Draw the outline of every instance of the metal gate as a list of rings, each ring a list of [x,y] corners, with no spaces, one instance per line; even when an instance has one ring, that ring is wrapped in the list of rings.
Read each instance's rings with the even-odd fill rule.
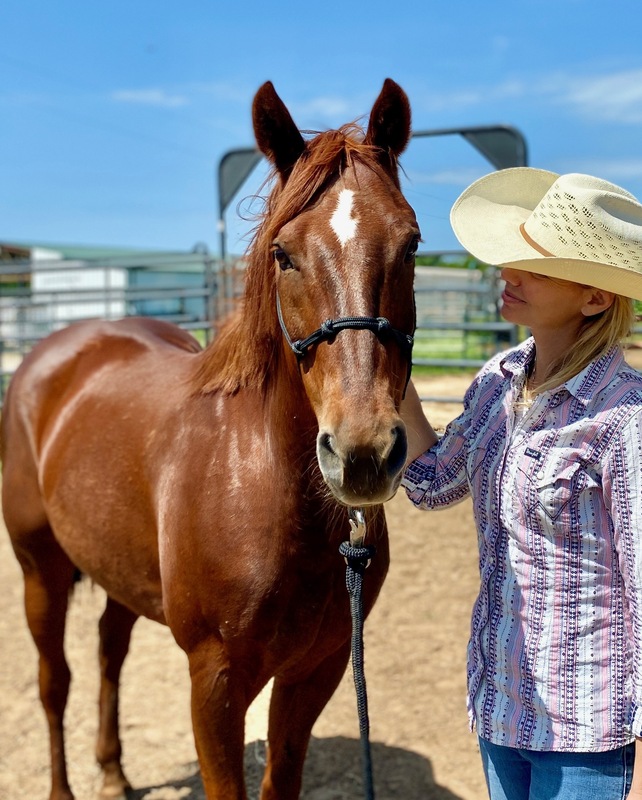
[[[214,259],[206,252],[185,253],[84,260],[17,260],[0,262],[0,404],[9,380],[24,355],[40,339],[52,332],[76,321],[92,318],[113,319],[134,315],[150,316],[172,322],[192,332],[203,346],[209,342],[220,322],[236,305],[243,291],[245,261]],[[414,362],[415,366],[474,369],[480,367],[490,355],[517,342],[518,332],[515,326],[501,320],[499,313],[499,286],[497,272],[490,267],[483,270],[433,266],[417,268],[415,286],[418,325],[415,340]],[[465,253],[451,254],[459,261]],[[440,254],[447,265],[449,254]]]
[[[115,319],[127,316],[142,315],[167,320],[193,332],[203,345],[209,341],[219,321],[234,308],[243,290],[244,263],[241,259],[224,261],[213,258],[206,252],[189,252],[118,257],[92,260],[66,259],[16,259],[0,261],[0,402],[4,394],[9,378],[23,357],[38,340],[56,330],[83,319]]]

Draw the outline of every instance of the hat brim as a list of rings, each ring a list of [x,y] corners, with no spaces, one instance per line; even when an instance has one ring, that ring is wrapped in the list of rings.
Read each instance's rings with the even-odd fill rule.
[[[472,184],[463,192],[452,207],[450,218],[452,227],[461,244],[473,255],[480,260],[494,265],[534,258],[539,254],[529,245],[520,232],[520,226],[525,222],[553,184],[560,176],[556,173],[531,168],[517,167],[497,171],[483,177]]]
[[[634,270],[582,259],[573,259],[541,256],[541,257],[503,263],[495,266],[504,267],[527,271],[536,274],[568,281],[600,289],[637,300],[642,301],[642,275]]]
[[[450,218],[452,227],[461,244],[476,258],[487,264],[512,268],[595,287],[642,301],[642,275],[635,270],[582,259],[560,258],[541,254],[530,245],[520,231],[520,226],[526,221],[556,180],[560,177],[558,173],[526,167],[517,167],[497,171],[485,176],[472,184],[463,192],[452,207]]]

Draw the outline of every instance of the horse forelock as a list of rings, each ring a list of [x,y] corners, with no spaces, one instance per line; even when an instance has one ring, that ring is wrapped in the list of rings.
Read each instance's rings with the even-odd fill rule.
[[[228,319],[215,339],[205,352],[196,379],[196,390],[234,392],[251,385],[267,387],[269,374],[278,356],[282,335],[276,313],[276,289],[272,250],[273,241],[283,226],[314,204],[321,194],[340,178],[345,169],[359,162],[381,175],[386,175],[398,187],[397,164],[393,154],[387,154],[393,171],[385,170],[380,161],[381,149],[364,142],[362,129],[355,123],[349,123],[338,129],[320,133],[308,141],[305,150],[285,182],[280,181],[275,169],[265,182],[272,185],[248,251],[244,294],[241,307]]]
[[[306,148],[284,184],[279,182],[274,171],[271,177],[275,185],[267,200],[264,212],[251,250],[257,248],[262,255],[268,251],[279,230],[314,203],[323,192],[340,177],[344,170],[359,161],[382,175],[384,171],[379,160],[381,149],[364,142],[362,129],[355,123],[349,123],[336,130],[319,133],[307,143]],[[387,175],[398,185],[395,160],[394,169]]]

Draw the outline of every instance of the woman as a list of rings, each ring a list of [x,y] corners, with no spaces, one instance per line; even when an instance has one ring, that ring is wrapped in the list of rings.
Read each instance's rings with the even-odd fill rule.
[[[463,246],[481,261],[502,266],[504,319],[529,328],[532,338],[488,361],[466,393],[463,412],[439,439],[425,418],[412,384],[401,409],[408,430],[410,460],[402,480],[409,497],[419,508],[441,508],[471,495],[478,534],[481,585],[473,611],[468,656],[468,700],[471,725],[476,728],[491,800],[543,800],[581,798],[642,798],[642,754],[633,768],[635,748],[642,749],[642,677],[642,376],[626,364],[621,346],[634,324],[632,297],[642,301],[642,205],[622,188],[584,174],[559,175],[529,167],[494,172],[471,185],[457,200],[450,215],[453,228]]]

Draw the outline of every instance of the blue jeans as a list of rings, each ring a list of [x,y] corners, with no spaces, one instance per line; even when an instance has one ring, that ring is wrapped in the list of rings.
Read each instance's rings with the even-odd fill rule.
[[[532,751],[493,744],[480,738],[479,742],[482,760],[489,792],[490,800],[594,800],[624,800],[630,788],[635,748],[634,744],[606,752],[574,753]]]

